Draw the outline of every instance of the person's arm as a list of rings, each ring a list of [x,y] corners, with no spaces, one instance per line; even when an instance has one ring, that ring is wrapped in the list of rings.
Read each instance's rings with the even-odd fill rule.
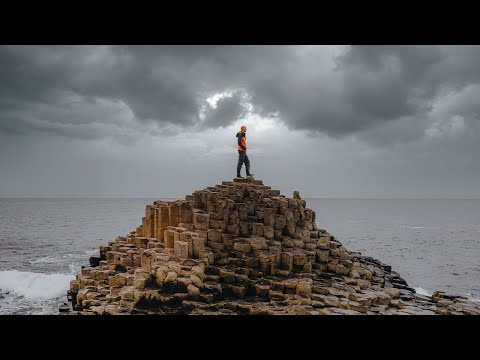
[[[245,151],[246,149],[242,142],[242,137],[243,139],[244,134],[240,134],[238,137],[238,145]]]

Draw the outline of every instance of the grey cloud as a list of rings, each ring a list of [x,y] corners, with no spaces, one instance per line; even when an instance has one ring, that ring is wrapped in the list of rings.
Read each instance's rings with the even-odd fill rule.
[[[432,123],[465,112],[471,113],[476,107],[472,102],[468,103],[467,97],[473,92],[464,91],[466,87],[470,87],[479,81],[479,68],[477,60],[480,48],[476,46],[353,46],[337,59],[337,67],[343,74],[346,97],[349,103],[353,104],[355,113],[360,122],[364,122],[370,125],[360,129],[359,137],[376,144],[382,144],[411,141],[421,138]],[[457,94],[454,102],[447,107],[441,105],[447,100],[445,94]],[[465,105],[458,109],[461,102]],[[479,94],[478,89],[473,93]]]
[[[429,109],[428,99],[419,101],[418,90],[421,84],[417,83],[419,74],[427,67],[442,59],[441,52],[437,49],[426,49],[413,47],[352,46],[335,59],[334,73],[338,76],[327,82],[313,78],[297,91],[293,93],[293,102],[302,104],[303,109],[299,111],[295,108],[282,109],[281,113],[289,115],[285,120],[293,127],[298,126],[305,129],[321,131],[331,135],[337,135],[348,134],[374,127],[382,123],[417,114],[421,114]],[[311,101],[306,102],[301,100],[305,97]],[[295,120],[295,114],[299,114],[300,118]]]
[[[205,116],[205,124],[212,127],[225,127],[246,115],[248,111],[247,107],[245,103],[245,96],[241,92],[237,91],[231,96],[227,96],[220,98],[216,104],[215,108],[208,106]]]
[[[436,119],[462,115],[469,127],[478,123],[478,107],[475,101],[480,80],[479,46],[351,46],[342,48],[298,46],[4,46],[0,48],[0,130],[26,133],[31,130],[53,131],[65,136],[80,137],[126,136],[126,130],[154,133],[173,133],[182,128],[201,124],[210,127],[224,127],[250,111],[266,116],[276,116],[292,129],[306,130],[312,136],[321,133],[337,138],[353,134],[376,145],[385,144],[391,141],[410,141],[420,138]],[[216,109],[209,108],[205,101],[210,95],[234,90],[234,96],[221,98]],[[439,106],[447,92],[458,94],[448,108]],[[66,109],[65,100],[70,95],[80,103],[73,112]],[[116,110],[99,105],[102,101],[124,104]],[[83,105],[88,107],[88,115],[81,115]],[[201,111],[206,108],[205,119],[201,119]],[[249,107],[242,94],[248,94]]]

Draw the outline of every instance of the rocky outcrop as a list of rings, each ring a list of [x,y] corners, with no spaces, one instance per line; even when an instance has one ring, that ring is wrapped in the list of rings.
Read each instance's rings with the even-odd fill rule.
[[[126,236],[120,236],[100,248],[100,258],[93,258],[70,285],[70,293],[75,314],[297,314],[301,315],[358,314],[480,314],[480,306],[464,298],[436,292],[430,297],[415,294],[402,278],[388,266],[372,258],[348,251],[334,236],[316,226],[314,210],[308,208],[297,191],[291,199],[281,195],[280,191],[264,185],[261,180],[235,178],[233,182],[225,181],[220,185],[195,192],[178,201],[156,201],[147,207],[141,225]]]

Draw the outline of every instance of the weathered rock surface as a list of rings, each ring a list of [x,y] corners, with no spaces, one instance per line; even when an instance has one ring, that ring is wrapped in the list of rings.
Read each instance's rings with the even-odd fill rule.
[[[401,314],[425,315],[430,314],[457,314],[480,315],[480,305],[461,297],[436,292],[430,297],[417,295],[391,267],[369,257],[350,252],[332,235],[316,226],[314,211],[308,208],[297,191],[289,199],[254,178],[236,179],[186,195],[185,200],[169,201],[156,201],[147,207],[141,225],[126,236],[121,236],[100,247],[100,258],[93,258],[70,285],[70,293],[75,314],[103,314],[108,315],[142,314],[153,315],[176,314],[208,315],[247,314],[351,315],[374,314],[384,315]]]

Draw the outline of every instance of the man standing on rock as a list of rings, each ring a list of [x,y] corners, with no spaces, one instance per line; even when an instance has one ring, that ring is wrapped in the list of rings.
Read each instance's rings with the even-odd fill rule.
[[[247,129],[246,126],[242,126],[240,131],[238,131],[236,135],[238,144],[238,151],[239,155],[237,167],[237,177],[242,178],[243,178],[240,173],[243,163],[245,163],[246,173],[247,177],[255,175],[250,173],[250,164],[249,159],[246,153],[247,152],[247,148],[246,133]]]

